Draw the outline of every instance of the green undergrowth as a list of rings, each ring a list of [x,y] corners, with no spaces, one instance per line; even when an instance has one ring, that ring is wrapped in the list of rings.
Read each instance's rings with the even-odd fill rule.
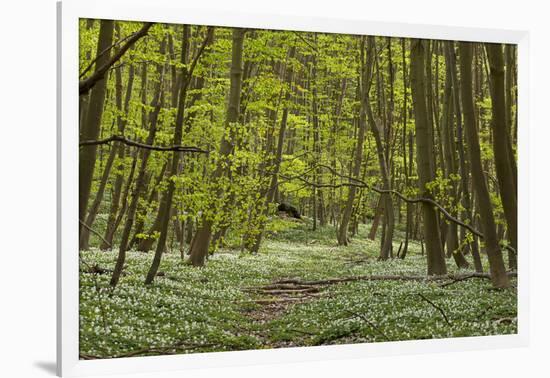
[[[441,282],[407,281],[358,281],[319,286],[319,292],[298,301],[284,301],[289,297],[244,290],[284,279],[314,280],[367,275],[424,275],[426,262],[417,243],[411,242],[408,258],[377,261],[379,242],[366,239],[367,227],[363,228],[348,247],[337,247],[334,228],[324,227],[312,232],[308,224],[277,218],[270,226],[270,232],[258,254],[252,255],[230,248],[222,249],[209,259],[205,267],[198,269],[185,264],[177,253],[165,253],[160,268],[160,274],[152,285],[146,287],[143,282],[153,257],[151,253],[129,252],[123,276],[115,290],[109,289],[110,271],[114,266],[117,253],[94,250],[81,252],[80,295],[80,350],[82,358],[95,358],[237,350],[363,342],[372,342],[508,334],[517,333],[515,289],[493,290],[488,279],[473,278],[441,287]],[[457,272],[451,258],[448,262],[449,272]],[[99,273],[89,273],[92,266],[100,267]],[[273,305],[266,305],[262,300],[273,301]],[[400,241],[397,237],[395,251]]]

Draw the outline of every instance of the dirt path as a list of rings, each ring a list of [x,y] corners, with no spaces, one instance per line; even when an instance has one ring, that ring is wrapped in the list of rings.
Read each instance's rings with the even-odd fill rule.
[[[272,340],[268,324],[274,320],[281,317],[294,305],[311,301],[320,297],[322,288],[316,287],[309,287],[291,284],[272,284],[263,286],[241,289],[245,292],[249,293],[253,302],[259,306],[251,311],[246,312],[246,316],[252,320],[254,330],[252,333],[263,341],[263,345],[268,348],[274,348],[298,346],[295,341],[290,341]],[[305,336],[311,336],[310,334],[299,330],[289,330]]]

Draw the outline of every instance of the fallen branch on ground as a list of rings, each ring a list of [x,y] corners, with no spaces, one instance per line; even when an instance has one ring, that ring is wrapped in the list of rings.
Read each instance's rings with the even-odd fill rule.
[[[290,302],[299,302],[305,299],[305,297],[285,297],[283,298],[262,299],[255,300],[253,301],[257,304],[265,305],[281,303]]]
[[[351,315],[355,318],[359,318],[365,322],[372,328],[374,329],[387,340],[389,341],[389,339],[387,336],[378,326],[368,319],[365,315],[361,314],[348,310],[344,311]]]
[[[452,280],[452,281],[440,284],[439,286],[442,287],[446,287],[465,280],[472,278],[486,278],[490,279],[490,275],[485,273],[469,273],[471,274],[456,275],[452,276],[448,276],[448,278]],[[506,274],[510,277],[517,277],[517,272],[509,272]]]
[[[489,274],[481,273],[470,273],[466,274],[443,275],[439,276],[421,276],[399,275],[361,276],[357,276],[334,278],[319,280],[306,281],[298,279],[290,279],[275,281],[270,285],[289,284],[308,286],[328,285],[348,282],[361,281],[420,281],[431,282],[449,280],[459,280],[461,281],[474,278],[489,279],[491,278]],[[508,276],[513,277],[517,277],[517,272],[508,272]]]
[[[279,289],[268,289],[259,287],[261,288],[242,289],[245,291],[249,291],[258,292],[262,294],[275,295],[293,294],[312,293],[317,293],[320,289],[316,287],[295,288]]]
[[[432,306],[439,311],[446,322],[449,326],[452,326],[447,316],[441,307],[437,305],[429,299],[422,294],[421,293],[417,293],[417,295]]]

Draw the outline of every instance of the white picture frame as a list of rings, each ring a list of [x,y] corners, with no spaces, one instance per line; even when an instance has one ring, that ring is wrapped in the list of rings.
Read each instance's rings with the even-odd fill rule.
[[[528,96],[529,76],[529,34],[524,31],[519,31],[375,22],[339,19],[240,12],[215,12],[210,10],[189,8],[176,0],[141,0],[81,1],[65,0],[58,3],[58,76],[57,192],[58,200],[57,233],[57,373],[61,376],[74,376],[165,371],[210,367],[237,366],[270,363],[286,363],[302,361],[369,357],[416,353],[430,353],[528,346],[529,322],[529,235],[528,212],[529,132]],[[507,43],[518,44],[518,123],[519,247],[522,252],[518,257],[518,334],[509,335],[345,345],[210,353],[151,357],[141,357],[95,360],[79,360],[79,304],[78,220],[78,18],[107,19],[221,26],[339,33]]]

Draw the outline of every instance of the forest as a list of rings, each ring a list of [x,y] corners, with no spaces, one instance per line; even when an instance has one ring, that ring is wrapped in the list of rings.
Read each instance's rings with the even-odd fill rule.
[[[90,359],[205,352],[510,334],[517,333],[517,49],[515,45],[454,41],[105,20],[81,19],[79,26],[79,174],[80,359]]]

